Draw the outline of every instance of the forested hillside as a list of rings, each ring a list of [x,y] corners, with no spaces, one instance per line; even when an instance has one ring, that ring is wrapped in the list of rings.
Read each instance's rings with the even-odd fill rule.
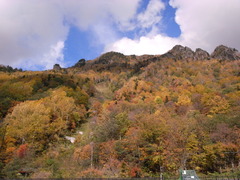
[[[141,56],[126,56],[120,53],[111,52],[104,54],[95,60],[87,61],[81,59],[75,66],[68,68],[62,68],[58,65],[52,70],[38,72],[14,70],[14,71],[0,71],[0,115],[1,121],[0,132],[1,136],[0,143],[0,177],[17,178],[27,177],[34,178],[68,178],[91,177],[135,177],[158,176],[161,172],[167,175],[176,175],[181,168],[192,169],[202,174],[215,173],[240,173],[240,62],[239,53],[234,49],[219,46],[211,56],[204,51],[199,49],[195,52],[186,47],[177,46],[162,56],[147,55]]]

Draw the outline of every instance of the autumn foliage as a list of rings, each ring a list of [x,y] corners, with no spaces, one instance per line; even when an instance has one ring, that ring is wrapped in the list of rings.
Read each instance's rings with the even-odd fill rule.
[[[23,144],[22,146],[21,144],[17,150],[16,155],[17,153],[17,157],[21,158],[25,158],[23,157],[27,155],[28,145],[29,144]]]
[[[190,60],[158,59],[151,56],[125,56],[119,53],[109,53],[83,66],[69,68],[61,71],[27,72],[0,72],[0,116],[2,120],[0,129],[1,137],[0,141],[1,149],[0,154],[2,170],[0,176],[7,178],[21,178],[18,172],[27,172],[28,177],[40,178],[46,175],[48,178],[133,177],[158,176],[161,173],[175,175],[179,169],[195,169],[199,174],[239,172],[240,156],[240,91],[239,60],[232,61],[206,60]],[[65,137],[72,137],[72,142]],[[151,59],[146,63],[147,58]]]

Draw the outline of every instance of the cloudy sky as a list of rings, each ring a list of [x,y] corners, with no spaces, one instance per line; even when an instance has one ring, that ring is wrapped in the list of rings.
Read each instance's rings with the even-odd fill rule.
[[[114,51],[121,52],[127,55],[132,54],[140,55],[143,54],[163,54],[177,44],[188,46],[194,49],[198,47],[206,50],[211,53],[217,45],[223,44],[240,50],[240,0],[0,0],[0,64],[8,65],[29,70],[40,70],[51,69],[56,62],[63,67],[73,66],[80,58],[90,59],[94,59],[102,53],[109,51]]]

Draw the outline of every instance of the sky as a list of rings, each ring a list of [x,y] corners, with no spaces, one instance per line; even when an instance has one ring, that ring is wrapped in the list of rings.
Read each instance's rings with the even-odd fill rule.
[[[211,53],[218,45],[222,44],[240,50],[240,0],[0,0],[0,64],[8,65],[26,70],[41,70],[52,69],[54,64],[59,64],[63,67],[69,67],[74,65],[78,60],[83,58],[87,60],[93,59],[106,52],[113,51],[120,52],[126,55],[161,54],[165,53],[175,45],[180,44],[194,49],[201,48]]]

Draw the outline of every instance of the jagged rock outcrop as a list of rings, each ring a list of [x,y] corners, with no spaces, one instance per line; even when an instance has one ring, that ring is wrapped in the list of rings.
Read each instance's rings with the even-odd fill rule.
[[[73,66],[76,67],[82,67],[86,64],[86,60],[85,59],[81,59]]]
[[[62,69],[60,65],[59,64],[55,64],[53,67],[53,70],[58,71],[60,71]]]
[[[178,60],[183,59],[193,59],[194,57],[194,53],[195,55],[194,51],[193,51],[188,47],[184,47],[180,45],[175,45],[177,46],[174,46],[171,50],[167,52],[165,56],[167,57],[171,57],[171,55],[174,59]]]
[[[222,60],[235,60],[240,59],[240,54],[237,49],[228,47],[223,45],[219,45],[221,46],[217,46],[214,51],[211,55],[212,58]]]
[[[142,68],[147,66],[151,63],[164,59],[183,60],[190,60],[188,61],[197,60],[208,60],[212,58],[223,60],[231,60],[240,59],[240,53],[235,49],[226,47],[222,45],[217,47],[211,56],[207,51],[198,48],[194,51],[188,47],[185,47],[181,45],[176,45],[170,50],[166,53],[162,55],[141,55],[143,56],[130,55],[128,56],[118,52],[108,52],[103,54],[99,57],[93,60],[85,61],[85,59],[80,59],[72,68],[78,68],[82,71],[86,71],[90,69],[100,72],[102,71],[109,70],[117,72],[127,71],[130,70],[134,73],[140,72]],[[55,65],[54,70],[60,70],[61,67],[59,65]]]
[[[194,55],[194,60],[201,60],[210,59],[210,56],[208,52],[203,50],[199,48],[197,48]]]
[[[163,55],[162,56],[162,57],[167,58],[172,58],[178,60],[186,59],[199,60],[210,59],[210,57],[209,53],[199,48],[197,48],[195,52],[193,51],[188,47],[184,47],[180,45],[176,45],[169,51]]]

